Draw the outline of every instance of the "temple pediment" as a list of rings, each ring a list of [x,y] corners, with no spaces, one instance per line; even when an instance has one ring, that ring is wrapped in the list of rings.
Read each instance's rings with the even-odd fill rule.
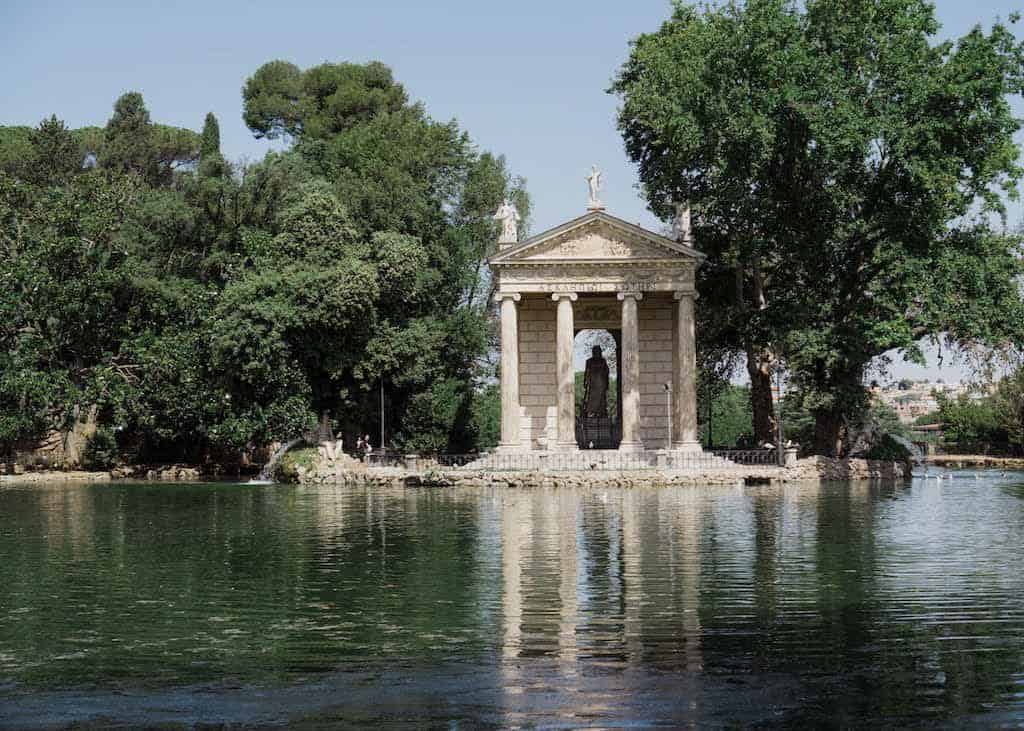
[[[492,257],[489,264],[499,267],[506,265],[568,264],[576,263],[624,265],[637,264],[680,264],[699,265],[704,256],[697,250],[612,216],[602,211],[592,211],[581,217],[533,237]]]

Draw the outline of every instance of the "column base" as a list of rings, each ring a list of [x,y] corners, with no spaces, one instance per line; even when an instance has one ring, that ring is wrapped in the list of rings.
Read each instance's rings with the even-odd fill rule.
[[[529,451],[524,445],[520,443],[503,444],[499,444],[495,449],[495,454],[520,454]]]
[[[631,442],[621,441],[617,451],[632,453],[641,452],[645,451],[643,443],[639,441]]]
[[[671,451],[675,452],[694,453],[702,453],[703,449],[699,441],[688,441],[686,442],[674,442],[671,447]]]

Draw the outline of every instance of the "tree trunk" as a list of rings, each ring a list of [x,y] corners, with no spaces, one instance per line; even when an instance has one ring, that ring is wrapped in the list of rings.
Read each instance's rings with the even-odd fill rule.
[[[751,382],[751,399],[752,419],[755,443],[759,445],[767,442],[774,443],[776,439],[776,424],[771,387],[771,381],[775,359],[771,350],[763,345],[748,341],[746,345],[747,365],[748,374]],[[761,311],[767,308],[764,280],[759,257],[752,257],[750,272],[750,304],[744,298],[744,279],[742,267],[737,267],[737,298],[744,310],[752,309]]]
[[[843,457],[846,437],[846,420],[842,413],[834,411],[820,411],[815,413],[814,449],[815,454],[833,457]]]
[[[773,357],[769,350],[755,346],[747,346],[747,369],[751,384],[751,403],[754,438],[758,445],[769,442],[774,444],[776,439],[776,421],[773,406],[773,399],[771,387]]]
[[[98,407],[94,405],[83,408],[76,404],[73,410],[73,421],[71,429],[63,433],[63,455],[62,459],[64,468],[77,468],[81,466],[84,452],[89,439],[96,433],[98,424]]]

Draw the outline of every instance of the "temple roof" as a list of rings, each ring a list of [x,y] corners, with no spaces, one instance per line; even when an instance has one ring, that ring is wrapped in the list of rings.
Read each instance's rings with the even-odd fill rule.
[[[496,254],[489,259],[489,264],[493,266],[554,262],[567,263],[614,263],[635,264],[679,262],[698,266],[707,257],[696,249],[611,215],[602,210],[591,210],[584,215],[541,233]]]

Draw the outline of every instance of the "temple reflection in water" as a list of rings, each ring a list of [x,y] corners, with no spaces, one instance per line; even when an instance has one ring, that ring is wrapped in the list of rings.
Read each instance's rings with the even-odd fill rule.
[[[586,492],[557,490],[503,491],[500,499],[502,590],[502,657],[551,656],[570,666],[581,658],[640,662],[646,660],[652,643],[660,649],[654,654],[679,653],[678,659],[686,670],[701,669],[699,599],[701,571],[699,544],[704,516],[698,494],[692,490]],[[653,533],[659,537],[657,545],[643,539]]]

